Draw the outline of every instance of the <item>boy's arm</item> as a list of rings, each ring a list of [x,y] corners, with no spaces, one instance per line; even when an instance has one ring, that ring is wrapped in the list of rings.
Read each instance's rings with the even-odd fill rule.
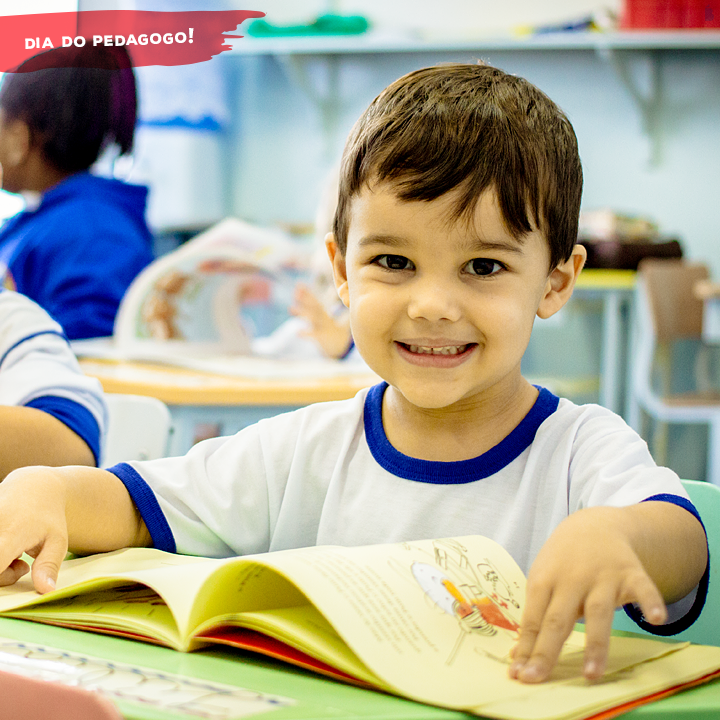
[[[562,647],[577,620],[584,616],[586,636],[584,673],[587,678],[598,678],[604,673],[614,612],[617,607],[629,603],[637,603],[648,621],[654,624],[662,624],[668,615],[664,604],[675,602],[689,593],[700,581],[707,563],[707,544],[701,524],[690,512],[672,503],[650,501],[622,508],[592,507],[573,513],[558,526],[540,551],[529,572],[526,601],[518,643],[513,654],[510,675],[525,682],[539,682],[548,678]]]
[[[0,485],[0,585],[12,584],[28,571],[27,563],[19,559],[24,552],[36,558],[32,568],[33,585],[40,593],[53,589],[60,565],[68,550],[81,554],[109,551],[130,546],[150,546],[152,542],[146,527],[124,485],[115,475],[104,470],[84,467],[49,468],[45,467],[28,467],[11,472]]]
[[[30,465],[46,465],[50,466],[77,465],[95,466],[95,460],[92,450],[84,440],[56,417],[36,408],[8,406],[0,406],[0,480],[14,469]]]

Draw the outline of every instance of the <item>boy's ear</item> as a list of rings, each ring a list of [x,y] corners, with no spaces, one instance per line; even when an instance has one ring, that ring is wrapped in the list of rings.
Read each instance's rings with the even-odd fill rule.
[[[337,292],[340,299],[345,306],[349,308],[349,297],[345,256],[340,250],[335,240],[333,233],[328,233],[325,239],[326,246],[329,258],[332,264],[334,281]]]
[[[585,247],[576,243],[569,259],[556,267],[549,275],[543,296],[538,307],[537,316],[543,319],[549,318],[563,307],[572,294],[577,279],[584,265],[587,255]]]

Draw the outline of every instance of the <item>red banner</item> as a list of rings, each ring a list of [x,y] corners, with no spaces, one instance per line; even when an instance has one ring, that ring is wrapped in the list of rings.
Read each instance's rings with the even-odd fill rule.
[[[0,71],[13,73],[22,62],[35,55],[52,48],[88,45],[126,45],[136,67],[152,65],[173,66],[204,62],[232,47],[224,42],[228,39],[244,37],[234,33],[239,25],[247,19],[265,17],[263,12],[248,10],[164,12],[127,10],[100,10],[92,11],[4,16],[0,17]],[[46,67],[56,67],[63,61],[62,54],[50,53]],[[33,70],[41,67],[34,64]]]

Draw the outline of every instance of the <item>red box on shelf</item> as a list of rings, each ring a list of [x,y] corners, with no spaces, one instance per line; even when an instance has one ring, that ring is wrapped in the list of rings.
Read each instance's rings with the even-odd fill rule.
[[[720,0],[625,0],[623,11],[621,17],[621,28],[626,29],[670,29],[693,28],[720,28]]]

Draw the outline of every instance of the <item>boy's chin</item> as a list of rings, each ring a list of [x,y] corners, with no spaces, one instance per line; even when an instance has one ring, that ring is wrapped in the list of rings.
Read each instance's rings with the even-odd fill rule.
[[[390,385],[390,389],[395,391],[401,395],[404,401],[412,406],[421,410],[435,410],[440,411],[451,408],[457,404],[468,399],[466,393],[458,392],[449,392],[447,387],[432,388],[432,384],[425,383],[414,387]]]

